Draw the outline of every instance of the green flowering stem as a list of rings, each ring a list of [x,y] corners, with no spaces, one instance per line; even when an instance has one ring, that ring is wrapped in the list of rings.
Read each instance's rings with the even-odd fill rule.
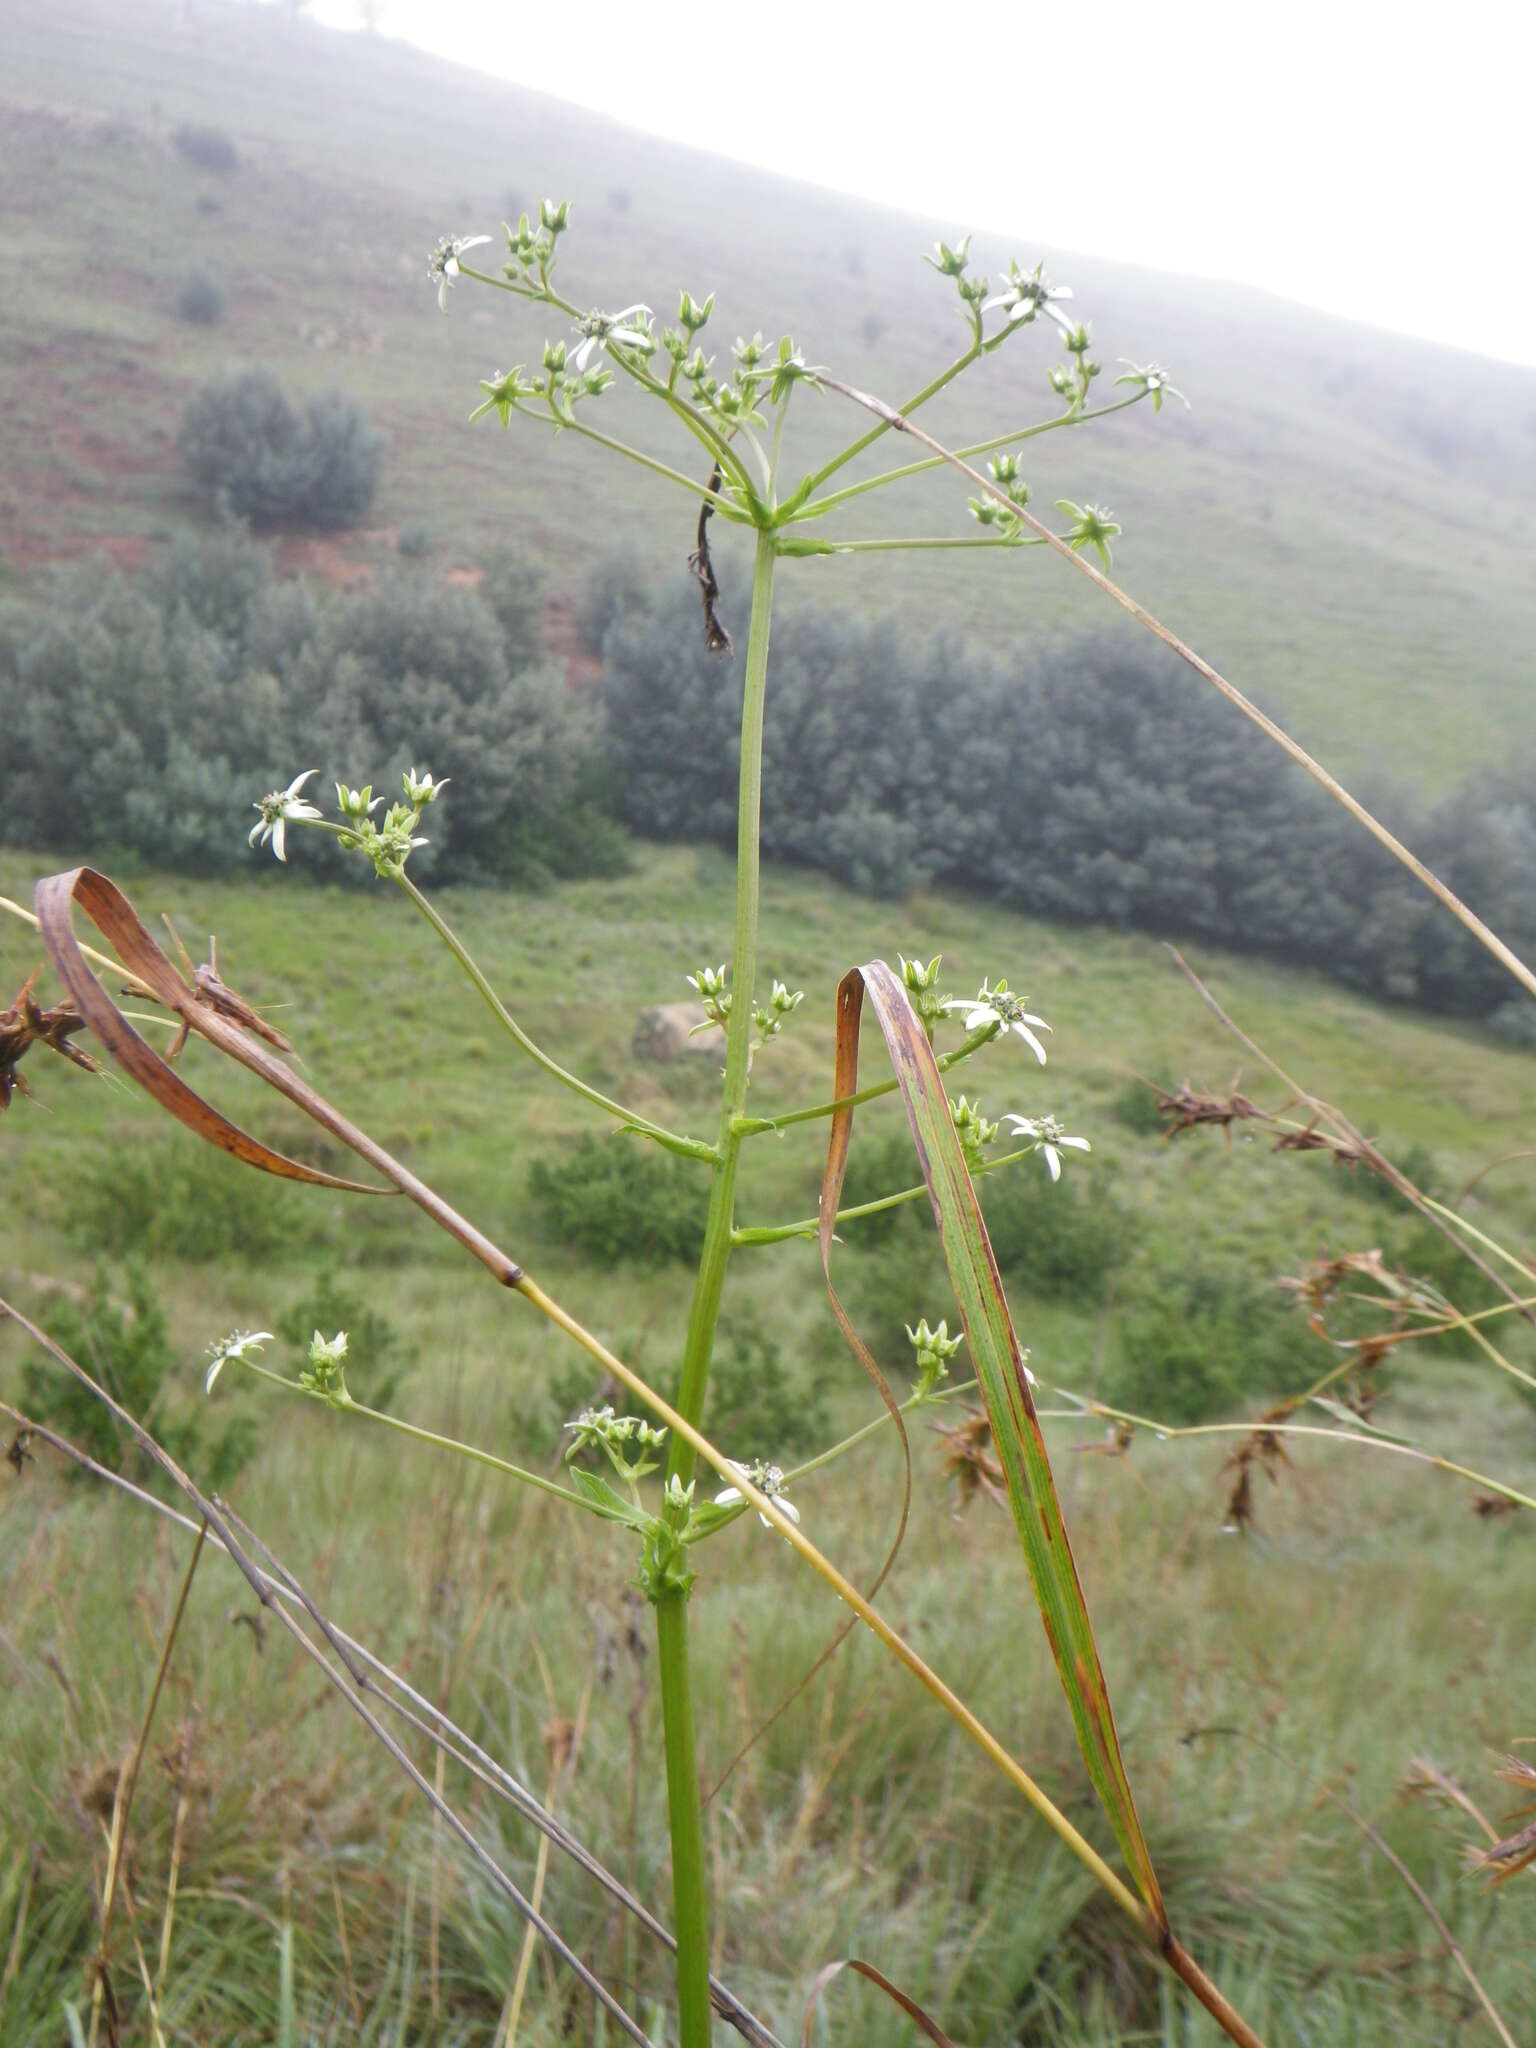
[[[809,498],[830,478],[891,430],[892,421],[884,420],[850,444],[812,475],[808,484],[801,487]],[[971,347],[910,399],[900,409],[904,416],[909,416],[927,402],[979,359],[982,349],[979,333]]]
[[[896,1091],[900,1083],[893,1078],[866,1087],[849,1096],[767,1118],[738,1116],[733,1122],[733,1135],[743,1138],[774,1132],[808,1121],[832,1116],[842,1109],[855,1107]],[[938,1058],[937,1065],[941,1072],[946,1072],[997,1036],[997,1026],[992,1025],[970,1036],[962,1046]]]
[[[796,1238],[816,1238],[820,1219],[813,1216],[794,1223],[777,1226],[748,1226],[734,1229],[731,1242],[737,1246],[774,1244]],[[888,1196],[838,1211],[835,1220],[839,1225],[898,1207],[928,1195],[926,1184],[919,1184]],[[1026,1146],[990,1159],[971,1169],[973,1179],[978,1179],[1010,1164],[1033,1156],[1037,1147]]]
[[[655,1602],[672,1863],[680,2048],[710,2048],[709,1938],[702,1815],[692,1707],[686,1594],[669,1590]]]
[[[308,1387],[247,1357],[240,1361],[243,1368],[290,1393],[375,1421],[401,1434],[493,1469],[571,1505],[592,1513],[591,1504],[578,1493],[565,1488],[539,1474],[514,1465],[474,1445],[445,1436],[373,1408],[349,1396],[339,1400],[329,1398],[318,1388]]]
[[[702,1141],[678,1136],[623,1106],[568,1072],[538,1046],[513,1019],[479,967],[440,913],[403,871],[393,876],[400,888],[438,934],[503,1027],[525,1053],[550,1076],[630,1129],[655,1141],[665,1149],[682,1156],[714,1162],[718,1156],[716,1148]]]
[[[1139,391],[1128,398],[1085,411],[1069,410],[1059,416],[958,448],[953,452],[964,460],[1024,442],[1055,430],[1101,419],[1141,402],[1147,394]],[[871,491],[945,466],[943,457],[931,456],[870,477],[819,499],[813,499],[788,515],[785,524],[813,518]]]

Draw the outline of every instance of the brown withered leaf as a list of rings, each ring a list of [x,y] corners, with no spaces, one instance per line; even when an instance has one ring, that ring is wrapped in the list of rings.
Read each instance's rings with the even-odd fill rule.
[[[978,1494],[983,1494],[1004,1509],[1008,1506],[1004,1475],[994,1453],[990,1418],[984,1410],[966,1404],[966,1420],[949,1426],[934,1425],[934,1431],[944,1443],[943,1462],[944,1476],[956,1482],[961,1510],[968,1507]]]
[[[1236,1078],[1225,1096],[1194,1089],[1186,1078],[1177,1091],[1157,1091],[1157,1108],[1166,1120],[1165,1138],[1171,1138],[1197,1126],[1212,1125],[1224,1128],[1229,1144],[1231,1127],[1236,1122],[1263,1118],[1265,1113],[1248,1098],[1238,1092]]]
[[[44,1010],[35,1000],[34,991],[41,972],[41,966],[30,975],[10,1007],[0,1013],[0,1113],[7,1108],[16,1089],[28,1094],[27,1084],[17,1070],[19,1062],[33,1044],[42,1044],[89,1073],[100,1073],[99,1064],[81,1049],[69,1043],[70,1036],[84,1028],[84,1019],[73,1004],[66,1001]]]
[[[125,895],[103,874],[84,866],[42,879],[33,897],[42,937],[71,998],[85,1022],[131,1079],[197,1136],[247,1164],[281,1177],[360,1194],[387,1194],[389,1189],[346,1180],[278,1153],[225,1118],[182,1080],[178,1072],[137,1033],[92,972],[74,935],[71,913],[76,903],[92,919],[145,992],[213,1046],[255,1074],[369,1164],[490,1269],[504,1286],[516,1287],[524,1277],[521,1267],[434,1191],[300,1078],[250,1028],[187,983],[140,921]]]

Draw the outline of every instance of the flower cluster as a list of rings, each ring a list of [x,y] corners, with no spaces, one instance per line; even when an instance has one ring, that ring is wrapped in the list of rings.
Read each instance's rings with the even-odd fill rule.
[[[989,459],[988,474],[1004,493],[1010,505],[1020,510],[1028,504],[1031,494],[1029,484],[1021,477],[1017,456],[1004,453]],[[984,498],[971,498],[968,502],[972,516],[984,527],[995,529],[999,538],[1016,539],[1022,536],[1022,523],[1014,511],[989,496]]]
[[[344,1370],[348,1347],[347,1332],[339,1330],[333,1338],[327,1339],[315,1328],[308,1351],[306,1365],[299,1378],[300,1385],[335,1407],[351,1406],[351,1397],[345,1383]]]
[[[566,1454],[568,1463],[587,1448],[601,1450],[618,1475],[631,1485],[657,1468],[658,1458],[650,1454],[660,1449],[668,1431],[655,1427],[639,1416],[617,1415],[610,1403],[597,1408],[588,1408],[566,1426],[573,1440]]]
[[[1001,308],[1005,315],[1004,334],[1033,322],[1038,313],[1044,312],[1066,335],[1072,332],[1073,324],[1059,303],[1074,296],[1069,286],[1051,286],[1045,280],[1043,263],[1037,263],[1031,272],[1022,271],[1016,261],[1010,261],[1007,283],[1002,292],[986,300],[981,309],[983,314]]]
[[[717,968],[702,967],[697,973],[686,977],[689,984],[697,991],[705,1012],[705,1019],[693,1028],[694,1034],[715,1025],[725,1029],[730,1015],[732,997],[727,987],[728,968],[723,964]]]
[[[343,848],[361,850],[371,862],[379,878],[397,878],[403,874],[411,851],[430,842],[416,831],[423,810],[433,803],[450,778],[435,779],[428,771],[418,776],[413,766],[401,776],[405,801],[391,804],[380,825],[373,824],[371,814],[382,798],[372,798],[371,785],[359,791],[337,783],[338,805],[348,822],[337,835]]]
[[[804,990],[791,992],[782,981],[774,978],[768,1008],[758,1004],[754,1010],[754,1023],[758,1034],[756,1044],[760,1047],[779,1035],[787,1018],[797,1009],[804,999]]]
[[[973,1175],[982,1164],[985,1150],[996,1138],[998,1126],[981,1115],[979,1101],[973,1105],[963,1093],[951,1106],[953,1122],[967,1168]]]
[[[1137,365],[1122,358],[1127,366],[1125,374],[1114,379],[1116,386],[1133,385],[1140,395],[1150,397],[1154,412],[1160,412],[1165,394],[1177,398],[1189,409],[1190,403],[1186,396],[1171,384],[1169,373],[1157,364]]]
[[[1073,521],[1072,527],[1063,537],[1075,553],[1091,545],[1099,555],[1106,571],[1113,565],[1109,542],[1123,530],[1113,519],[1108,508],[1094,504],[1080,505],[1073,501],[1063,499],[1056,501],[1057,509],[1068,515]]]
[[[938,1381],[947,1377],[949,1361],[955,1356],[964,1341],[964,1330],[958,1331],[952,1338],[947,1331],[947,1321],[942,1318],[936,1330],[930,1329],[925,1319],[920,1319],[916,1329],[906,1326],[906,1333],[914,1349],[917,1377],[913,1387],[913,1400],[920,1403],[930,1399]]]

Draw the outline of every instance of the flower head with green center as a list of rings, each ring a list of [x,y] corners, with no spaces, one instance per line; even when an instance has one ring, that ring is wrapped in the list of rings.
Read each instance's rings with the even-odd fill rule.
[[[586,1410],[565,1426],[574,1438],[565,1456],[569,1463],[585,1449],[601,1450],[620,1477],[631,1483],[656,1469],[658,1460],[650,1454],[662,1445],[668,1432],[635,1415],[617,1415],[610,1403]]]
[[[612,344],[648,352],[654,345],[650,329],[651,309],[643,304],[636,303],[610,316],[595,309],[577,324],[577,331],[583,337],[572,356],[572,368],[578,376],[584,372],[593,353]]]
[[[749,1464],[730,1459],[731,1467],[772,1501],[789,1520],[797,1525],[800,1521],[799,1509],[783,1495],[784,1474],[778,1466],[759,1460]],[[746,1497],[739,1487],[731,1485],[714,1494],[714,1505],[727,1507],[742,1502]],[[772,1528],[773,1524],[759,1511],[759,1520],[765,1528]]]
[[[936,243],[934,254],[925,254],[923,260],[942,275],[957,279],[962,277],[967,267],[969,246],[972,236],[968,234],[952,248],[941,240]]]
[[[1108,508],[1093,504],[1084,506],[1068,500],[1057,500],[1057,509],[1068,515],[1074,523],[1071,529],[1062,537],[1075,553],[1091,545],[1099,555],[1106,571],[1113,565],[1109,541],[1123,530],[1114,520]]]
[[[1118,359],[1127,365],[1126,374],[1115,378],[1115,386],[1134,385],[1143,394],[1151,398],[1154,411],[1160,411],[1165,395],[1177,398],[1190,410],[1190,402],[1184,394],[1171,384],[1169,373],[1157,364],[1137,365],[1125,359]]]
[[[976,998],[948,998],[942,1005],[942,1010],[960,1012],[968,1034],[993,1027],[1005,1034],[1017,1035],[1033,1052],[1041,1065],[1046,1064],[1047,1056],[1034,1032],[1051,1030],[1044,1020],[1026,1009],[1022,1000],[1008,988],[1006,981],[1001,981],[992,989],[985,980]]]
[[[1090,1142],[1084,1138],[1066,1135],[1063,1125],[1053,1116],[1030,1118],[1014,1113],[1006,1113],[1002,1121],[1010,1126],[1014,1135],[1031,1140],[1032,1148],[1042,1153],[1052,1182],[1058,1181],[1061,1173],[1061,1149],[1071,1149],[1086,1153],[1091,1151]]]
[[[1073,324],[1058,302],[1073,298],[1071,287],[1047,285],[1043,275],[1043,263],[1037,264],[1032,272],[1022,272],[1016,262],[1010,262],[1009,281],[1004,290],[987,301],[982,308],[983,313],[999,308],[1005,311],[1008,328],[1031,323],[1039,312],[1043,312],[1066,333],[1072,332]]]
[[[985,1150],[996,1138],[998,1126],[981,1115],[979,1101],[973,1105],[963,1093],[952,1106],[953,1122],[967,1168],[974,1174],[983,1162]]]
[[[276,858],[286,863],[285,828],[287,822],[317,820],[323,815],[319,810],[300,796],[305,784],[320,771],[312,769],[295,777],[285,790],[272,792],[252,805],[262,814],[249,833],[248,842],[252,847],[271,841]]]
[[[226,1362],[246,1360],[259,1352],[267,1342],[274,1341],[273,1333],[266,1331],[248,1331],[236,1330],[225,1338],[208,1346],[205,1354],[210,1359],[205,1378],[205,1392],[210,1393]]]
[[[419,778],[413,766],[402,775],[402,785],[406,799],[418,811],[434,801],[451,778],[445,777],[437,781],[429,771],[423,771]]]
[[[724,963],[717,969],[703,967],[696,973],[685,978],[697,991],[706,1014],[703,1022],[693,1027],[692,1035],[713,1025],[723,1028],[728,1024],[732,998],[727,988],[728,970]]]
[[[460,257],[467,250],[488,243],[491,239],[487,234],[468,237],[441,237],[430,254],[428,264],[429,279],[437,286],[439,308],[445,311],[449,289],[460,275]]]

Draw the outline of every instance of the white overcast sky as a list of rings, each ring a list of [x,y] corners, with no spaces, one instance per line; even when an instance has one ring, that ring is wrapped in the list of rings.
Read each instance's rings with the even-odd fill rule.
[[[722,154],[971,227],[1026,233],[1040,242],[1168,270],[1247,281],[1320,309],[1536,366],[1536,241],[1530,138],[1536,130],[1536,6],[1315,0],[1073,4],[1068,0],[925,0],[880,6],[752,0],[747,4],[593,0],[547,11],[519,0],[377,0],[380,31],[665,136],[697,143],[704,132]],[[312,0],[315,19],[355,27],[361,0]]]

